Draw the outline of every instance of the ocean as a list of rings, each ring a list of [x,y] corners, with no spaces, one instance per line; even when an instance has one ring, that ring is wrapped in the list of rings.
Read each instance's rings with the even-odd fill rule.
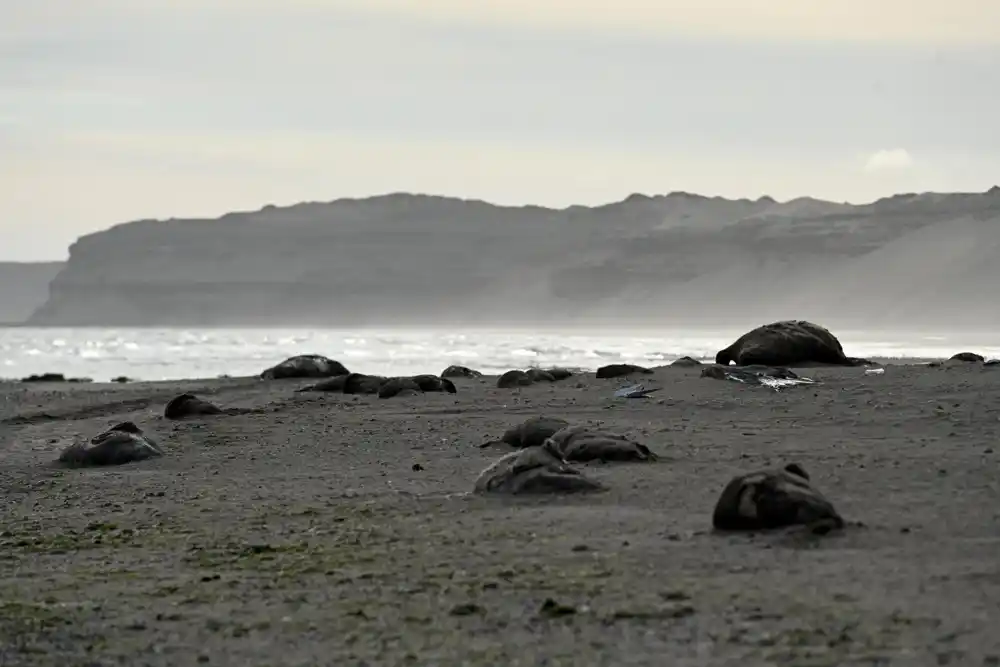
[[[602,365],[620,362],[659,366],[685,355],[712,361],[716,351],[730,344],[743,330],[666,329],[645,331],[604,329],[593,333],[585,331],[385,329],[381,330],[140,328],[40,328],[0,327],[0,378],[15,379],[38,373],[54,372],[101,382],[122,375],[142,381],[253,375],[291,355],[317,353],[339,360],[352,370],[387,375],[438,373],[450,364],[463,364],[488,373],[500,373],[513,368],[556,365],[593,370]],[[855,357],[922,358],[948,357],[959,351],[973,351],[990,358],[1000,357],[1000,342],[990,336],[952,335],[902,336],[836,331],[848,354]]]

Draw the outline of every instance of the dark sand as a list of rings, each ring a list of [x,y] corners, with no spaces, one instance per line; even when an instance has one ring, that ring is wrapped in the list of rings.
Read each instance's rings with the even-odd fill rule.
[[[0,388],[0,665],[474,665],[1000,665],[1000,369],[973,364],[947,368],[889,366],[883,376],[865,376],[860,368],[807,370],[825,384],[782,391],[699,378],[699,369],[663,369],[637,380],[665,387],[649,401],[611,398],[620,381],[585,378],[515,390],[494,389],[495,378],[455,380],[460,393],[390,399],[292,393],[310,381],[235,380]],[[507,450],[476,447],[520,420],[539,413],[596,423],[631,434],[665,457],[658,463],[583,466],[612,489],[602,495],[509,500],[466,496],[480,470]],[[749,535],[713,535],[709,517],[718,494],[733,474],[792,461],[800,462],[848,520],[865,524],[822,539],[795,531]],[[123,418],[136,421],[168,451],[166,458],[111,469],[63,471],[49,466],[71,437],[89,437]],[[160,417],[167,399],[190,390],[225,407],[260,408],[260,413],[171,422]]]

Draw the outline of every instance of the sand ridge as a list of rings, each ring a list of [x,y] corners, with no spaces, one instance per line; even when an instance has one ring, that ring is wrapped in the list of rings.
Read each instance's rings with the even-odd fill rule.
[[[1000,424],[1000,369],[976,366],[888,366],[884,375],[866,376],[861,368],[809,369],[820,384],[777,391],[699,377],[699,368],[661,368],[641,382],[664,388],[646,401],[612,398],[622,381],[585,377],[513,390],[495,388],[496,377],[455,379],[459,393],[394,398],[293,393],[308,381],[223,380],[46,387],[0,386],[0,665],[140,664],[283,665],[693,665],[996,664],[1000,659],[1000,513],[996,447]],[[504,499],[469,495],[476,474],[506,450],[477,446],[536,413],[621,431],[670,458],[656,463],[579,465],[610,491],[586,497]],[[734,536],[711,532],[711,508],[732,475],[793,460],[802,464],[847,520],[864,524],[822,539],[796,531]],[[50,465],[64,445],[128,418],[150,434],[166,452],[164,458],[110,469],[60,470]],[[161,418],[164,403],[183,390],[249,413],[172,422]]]

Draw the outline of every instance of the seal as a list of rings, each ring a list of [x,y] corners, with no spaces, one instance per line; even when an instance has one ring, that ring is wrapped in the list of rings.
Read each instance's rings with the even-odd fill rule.
[[[202,399],[190,393],[184,393],[168,401],[164,411],[164,418],[175,420],[193,416],[218,415],[223,413],[223,410],[213,404]]]
[[[382,385],[390,379],[383,376],[378,376],[355,373],[350,373],[344,378],[342,391],[346,394],[354,394],[373,395],[377,394]]]
[[[499,459],[482,471],[474,484],[474,492],[481,494],[535,494],[592,492],[606,490],[602,484],[585,476],[562,460],[557,453],[544,446],[538,447],[531,447],[512,452]]]
[[[829,500],[813,487],[808,474],[800,464],[792,463],[780,469],[767,469],[735,477],[724,488],[713,511],[713,526],[716,530],[729,531],[765,530],[800,525],[808,526],[814,532],[821,533],[844,527],[844,521]]]
[[[506,430],[500,439],[486,442],[479,446],[483,448],[498,444],[504,444],[519,448],[542,446],[550,437],[561,429],[569,425],[569,422],[563,419],[539,415],[531,418],[517,425]]]
[[[471,369],[467,367],[458,365],[451,365],[444,370],[439,376],[443,378],[473,378],[482,377],[483,374],[480,371]]]
[[[449,379],[429,374],[414,375],[410,379],[419,386],[420,390],[424,392],[437,392],[458,393],[455,384]]]
[[[744,334],[731,345],[716,354],[716,363],[722,365],[733,363],[738,366],[758,365],[769,366],[796,366],[819,365],[854,366],[870,364],[867,360],[849,357],[844,354],[840,341],[825,327],[803,320],[787,320],[760,326]]]
[[[294,390],[297,392],[334,392],[343,393],[346,380],[351,374],[345,375],[336,375],[316,383]]]
[[[968,352],[961,352],[950,357],[949,361],[956,361],[974,363],[980,363],[985,362],[985,357],[976,353]]]
[[[599,379],[604,379],[621,377],[637,373],[644,374],[652,374],[654,370],[633,364],[610,364],[597,369],[596,376]]]
[[[545,446],[566,461],[577,462],[599,461],[604,462],[647,462],[659,459],[649,448],[622,435],[578,425],[564,427],[550,436]]]
[[[511,370],[506,372],[500,376],[497,382],[497,388],[511,388],[523,386],[528,386],[535,383],[544,382],[555,382],[566,379],[572,376],[573,372],[568,369],[562,368],[543,369],[539,368],[530,368],[526,370]]]
[[[405,377],[390,378],[379,387],[377,394],[379,399],[385,399],[398,396],[415,395],[423,393],[419,384],[411,378]]]
[[[261,379],[270,380],[293,378],[315,378],[330,377],[340,375],[346,375],[350,372],[341,363],[321,355],[308,354],[290,357],[278,364],[263,371],[260,375]]]
[[[118,424],[95,436],[87,443],[75,443],[66,448],[59,456],[58,462],[70,467],[85,467],[121,465],[162,456],[163,452],[153,440],[144,434],[142,430],[132,422],[128,421]]]

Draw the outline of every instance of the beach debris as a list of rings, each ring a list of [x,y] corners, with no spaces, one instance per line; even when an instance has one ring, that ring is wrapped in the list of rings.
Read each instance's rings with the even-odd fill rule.
[[[815,380],[799,376],[788,368],[756,366],[732,367],[717,365],[707,367],[701,372],[701,377],[731,381],[744,384],[764,386],[779,391],[785,387],[807,384],[816,384]]]
[[[186,417],[214,415],[223,414],[223,410],[215,405],[196,396],[190,393],[183,393],[170,400],[165,407],[164,413],[164,417],[168,419],[181,419]]]
[[[452,365],[443,370],[439,377],[446,378],[458,377],[465,378],[472,378],[481,377],[483,374],[479,371],[464,366],[456,365]]]
[[[618,398],[645,398],[650,394],[659,391],[660,387],[647,388],[642,384],[634,384],[636,385],[625,386],[620,388],[615,391],[614,396]]]
[[[807,526],[814,533],[821,534],[844,526],[843,520],[830,501],[811,484],[809,476],[802,466],[795,462],[781,468],[767,469],[735,477],[724,488],[713,511],[713,527],[718,530],[729,531],[764,530],[800,525]]]
[[[307,354],[290,357],[276,365],[263,371],[260,375],[261,379],[268,380],[295,378],[315,378],[330,377],[349,374],[348,369],[339,362],[321,355]]]
[[[87,443],[74,443],[64,450],[58,458],[58,462],[73,467],[105,466],[120,465],[162,456],[163,452],[154,441],[132,422],[128,421],[118,424],[95,436]]]
[[[570,493],[602,491],[606,488],[602,484],[583,475],[583,473],[567,464],[557,453],[544,444],[540,447],[528,447],[505,455],[483,470],[474,484],[474,493],[507,494],[511,495],[526,494]]]
[[[519,448],[534,447],[543,445],[547,439],[561,429],[569,425],[569,421],[559,418],[540,415],[528,419],[521,423],[506,430],[499,440],[491,440],[480,445],[480,449],[499,444],[504,444]]]
[[[630,439],[626,436],[585,426],[567,426],[557,431],[544,443],[544,447],[566,461],[577,462],[598,461],[609,462],[655,461],[658,457],[646,446]]]
[[[880,367],[881,368],[869,368],[864,371],[864,374],[872,376],[877,375],[881,375],[885,373],[885,369]]]
[[[716,363],[722,365],[733,363],[738,366],[760,365],[771,366],[785,366],[814,364],[852,366],[869,364],[867,360],[848,357],[844,354],[840,341],[827,329],[811,322],[799,320],[787,320],[760,326],[739,337],[733,344],[717,353]]]
[[[596,377],[599,379],[613,378],[627,376],[633,374],[652,374],[654,371],[648,368],[632,364],[611,364],[597,368]]]

